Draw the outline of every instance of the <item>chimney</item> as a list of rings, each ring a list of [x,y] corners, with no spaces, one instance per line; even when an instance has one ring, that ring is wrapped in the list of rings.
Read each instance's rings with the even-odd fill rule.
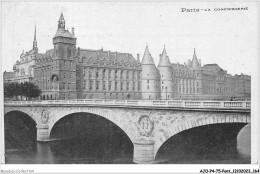
[[[74,27],[72,27],[72,35],[75,36],[74,29]]]
[[[137,62],[140,62],[140,54],[137,54]]]

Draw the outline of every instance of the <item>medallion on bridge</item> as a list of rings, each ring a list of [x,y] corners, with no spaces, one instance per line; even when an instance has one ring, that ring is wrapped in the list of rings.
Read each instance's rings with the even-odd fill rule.
[[[41,119],[43,124],[47,123],[48,119],[49,119],[49,115],[48,111],[44,110],[43,110],[41,115]]]
[[[141,136],[144,136],[149,137],[152,132],[154,129],[154,123],[153,119],[146,115],[142,115],[142,117],[141,115],[138,121],[138,129]]]

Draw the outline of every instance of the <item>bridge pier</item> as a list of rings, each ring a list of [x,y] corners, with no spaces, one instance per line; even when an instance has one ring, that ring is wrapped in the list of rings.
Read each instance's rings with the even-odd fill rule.
[[[37,141],[39,141],[44,142],[49,141],[49,125],[45,124],[40,124],[42,125],[38,125],[36,126],[37,130]]]
[[[150,164],[155,162],[154,153],[154,147],[155,141],[153,140],[140,139],[133,142],[134,146],[134,149],[133,162],[139,164]]]

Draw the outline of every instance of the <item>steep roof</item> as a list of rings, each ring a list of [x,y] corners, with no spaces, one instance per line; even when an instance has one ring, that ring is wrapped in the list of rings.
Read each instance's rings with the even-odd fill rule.
[[[204,68],[213,70],[218,71],[221,69],[218,64],[214,63],[212,64],[206,64],[202,67]]]
[[[61,28],[59,28],[56,33],[54,37],[55,38],[56,37],[60,37],[58,36],[62,37],[71,38],[75,38],[75,36],[74,36],[67,30],[65,30]]]
[[[107,51],[103,51],[103,49],[99,50],[83,49],[78,49],[76,54],[79,59],[79,61],[85,63],[89,64],[104,65],[108,66],[108,65],[112,66],[135,67],[139,67],[139,65],[138,63],[131,54],[127,53],[123,53]]]
[[[159,62],[158,67],[167,66],[171,66],[171,64],[168,56],[166,52],[165,45],[162,53],[160,56],[160,58]]]
[[[141,64],[155,65],[153,64],[155,64],[153,59],[148,48],[148,46],[147,44],[145,50]]]

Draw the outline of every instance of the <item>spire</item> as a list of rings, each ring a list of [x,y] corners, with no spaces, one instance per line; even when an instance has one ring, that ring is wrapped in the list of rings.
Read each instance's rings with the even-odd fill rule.
[[[194,52],[192,61],[191,66],[192,64],[192,68],[199,68],[199,62],[196,55],[195,49],[194,47]]]
[[[37,50],[37,46],[36,33],[36,23],[35,25],[34,37],[33,46],[33,50]]]
[[[148,44],[146,42],[146,46],[144,54],[142,61],[142,64],[154,64],[154,61],[150,53],[148,48]]]
[[[163,66],[171,66],[171,64],[168,56],[165,48],[165,44],[164,47],[162,54],[160,56],[160,60],[158,66],[158,67]]]
[[[58,29],[64,29],[65,31],[65,20],[63,16],[63,12],[62,11],[58,22]]]

